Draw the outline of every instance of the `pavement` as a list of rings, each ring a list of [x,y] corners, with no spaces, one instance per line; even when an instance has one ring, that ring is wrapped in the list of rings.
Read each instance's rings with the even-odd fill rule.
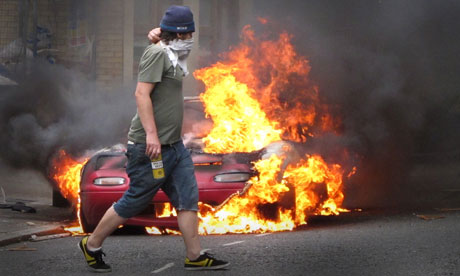
[[[16,205],[18,211],[8,208],[0,208],[0,247],[19,242],[29,240],[33,235],[40,236],[61,233],[65,233],[64,227],[69,225],[76,221],[76,216],[73,212],[72,208],[61,208],[53,206],[53,189],[48,180],[43,173],[35,170],[23,169],[11,167],[5,164],[0,159],[0,207],[6,207],[9,205]],[[36,212],[27,212],[32,210]]]
[[[76,221],[72,208],[53,207],[49,200],[35,200],[16,198],[7,198],[0,206],[11,205],[18,207],[19,211],[14,210],[11,208],[0,208],[0,247],[24,241],[30,240],[35,236],[39,237],[43,236],[68,233],[63,229]]]

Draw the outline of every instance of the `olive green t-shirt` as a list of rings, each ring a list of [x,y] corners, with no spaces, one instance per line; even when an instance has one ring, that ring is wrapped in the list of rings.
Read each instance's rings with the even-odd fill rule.
[[[155,122],[160,143],[163,145],[174,143],[181,140],[181,135],[184,109],[183,102],[182,86],[183,72],[179,65],[174,68],[163,48],[159,45],[151,44],[145,50],[140,61],[139,67],[138,82],[144,82],[155,83],[155,87],[150,96],[152,100]],[[146,134],[139,116],[137,112],[132,120],[127,140],[137,143],[146,143]]]

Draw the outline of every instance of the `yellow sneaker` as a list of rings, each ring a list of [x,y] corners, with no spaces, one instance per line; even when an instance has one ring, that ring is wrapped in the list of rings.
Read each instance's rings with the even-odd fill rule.
[[[225,261],[214,258],[211,254],[207,253],[202,253],[197,259],[192,261],[187,258],[185,259],[185,263],[184,268],[187,270],[215,270],[222,269],[230,265],[229,264],[229,263]]]
[[[89,236],[85,236],[78,244],[79,247],[82,251],[91,271],[98,272],[111,272],[111,267],[103,261],[102,256],[106,254],[100,249],[96,251],[91,251],[87,249],[87,241]]]

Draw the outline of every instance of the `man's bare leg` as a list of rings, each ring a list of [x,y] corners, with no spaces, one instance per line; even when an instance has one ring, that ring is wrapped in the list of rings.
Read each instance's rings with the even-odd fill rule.
[[[183,210],[178,212],[178,220],[179,228],[182,234],[186,248],[186,255],[189,260],[193,260],[197,259],[200,255],[201,247],[199,239],[198,228],[198,219],[196,211],[187,211]]]
[[[105,239],[114,231],[128,219],[126,219],[121,217],[117,214],[112,205],[106,212],[103,217],[98,224],[94,231],[88,239],[88,243],[89,249],[93,249],[101,247]]]

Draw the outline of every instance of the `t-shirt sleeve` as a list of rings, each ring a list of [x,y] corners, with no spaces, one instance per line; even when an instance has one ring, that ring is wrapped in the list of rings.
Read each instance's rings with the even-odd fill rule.
[[[154,83],[161,82],[163,71],[165,59],[165,54],[162,50],[154,48],[149,48],[144,51],[139,64],[139,68],[138,81],[141,82],[145,82]]]

